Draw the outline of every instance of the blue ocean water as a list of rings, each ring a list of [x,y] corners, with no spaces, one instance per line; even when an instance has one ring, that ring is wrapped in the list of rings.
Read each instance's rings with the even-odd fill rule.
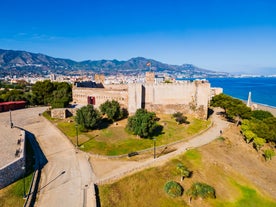
[[[243,100],[247,100],[249,92],[251,92],[251,98],[252,102],[271,106],[276,107],[276,78],[209,78],[211,79],[206,79],[211,83],[211,87],[219,87],[223,88],[223,92],[226,94]]]

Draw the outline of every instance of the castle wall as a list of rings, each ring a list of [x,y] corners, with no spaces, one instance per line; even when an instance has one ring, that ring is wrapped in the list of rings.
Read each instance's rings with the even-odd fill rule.
[[[105,85],[104,88],[73,88],[73,102],[83,105],[87,105],[87,97],[90,96],[95,97],[95,107],[98,107],[107,100],[117,100],[121,105],[123,107],[127,108],[129,113],[131,114],[135,113],[137,109],[142,108],[159,113],[171,114],[179,111],[185,114],[192,114],[200,118],[207,118],[208,106],[211,95],[210,83],[206,81],[185,81],[187,82],[175,83],[161,83],[157,84],[151,83],[147,83],[143,84],[137,83],[125,85]],[[215,91],[219,93],[219,89]]]
[[[207,118],[208,105],[210,97],[210,84],[205,81],[195,81],[193,82],[187,81],[182,83],[171,83],[149,84],[150,83],[142,84],[131,84],[128,89],[129,99],[128,108],[130,113],[134,113],[138,108],[142,108],[159,113],[171,114],[179,111],[185,114],[192,114],[197,116],[201,118]]]
[[[143,89],[142,88],[142,84],[129,84],[128,87],[128,111],[130,114],[134,114],[135,113],[137,109],[142,108],[142,93]]]
[[[73,103],[76,103],[82,105],[87,105],[87,98],[88,96],[95,97],[95,103],[94,107],[99,108],[99,106],[103,103],[108,100],[115,100],[119,102],[122,107],[127,108],[128,106],[128,93],[126,89],[120,90],[116,89],[96,88],[88,88],[74,87],[73,90]]]

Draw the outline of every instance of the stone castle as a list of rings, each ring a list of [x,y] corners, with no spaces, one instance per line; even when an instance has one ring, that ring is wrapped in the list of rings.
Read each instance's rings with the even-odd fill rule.
[[[104,84],[104,76],[100,75],[95,75],[95,83],[89,84],[76,83],[73,87],[73,102],[76,104],[83,105],[92,104],[97,108],[107,100],[115,100],[119,102],[121,106],[127,109],[130,114],[135,113],[137,109],[142,108],[158,113],[171,114],[177,112],[181,112],[184,114],[191,114],[201,118],[206,119],[208,114],[208,108],[209,102],[212,96],[217,94],[222,93],[222,88],[211,88],[210,83],[205,80],[185,81],[170,83],[155,83],[155,75],[152,71],[146,73],[145,83],[117,84]]]

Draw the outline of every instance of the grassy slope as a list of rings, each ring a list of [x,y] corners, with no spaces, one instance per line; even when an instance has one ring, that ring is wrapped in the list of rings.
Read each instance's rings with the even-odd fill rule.
[[[276,202],[258,192],[246,179],[232,172],[232,173],[227,172],[219,166],[213,167],[215,166],[208,167],[211,163],[203,163],[201,159],[201,153],[196,150],[191,150],[179,157],[166,163],[162,167],[151,168],[122,179],[112,184],[99,186],[101,206],[106,207],[110,206],[114,207],[119,206],[127,206],[131,207],[138,206],[142,207],[145,206],[175,206],[187,206],[188,197],[184,194],[182,197],[171,199],[164,191],[164,186],[167,181],[174,180],[180,183],[180,177],[177,175],[176,168],[177,163],[182,162],[194,172],[192,178],[186,178],[181,184],[184,188],[184,192],[190,187],[192,183],[198,181],[207,183],[214,187],[217,192],[217,198],[215,199],[191,201],[193,206],[239,207],[265,206],[268,207],[276,206]]]
[[[23,198],[23,179],[21,179],[19,180],[5,188],[0,190],[0,207],[1,207],[22,206],[24,206],[23,205],[25,201]],[[32,174],[30,174],[30,175],[26,177],[25,182],[26,192],[29,190],[30,182],[31,184]]]
[[[104,129],[100,130],[94,130],[87,133],[81,132],[77,133],[79,134],[78,138],[82,149],[88,152],[90,151],[96,154],[115,155],[126,154],[131,152],[153,147],[153,141],[149,139],[141,139],[136,136],[128,134],[125,130],[125,126],[127,122],[127,119],[116,122],[117,124],[113,124]],[[163,125],[163,133],[156,137],[156,142],[157,146],[167,144],[178,140],[187,138],[201,131],[209,126],[210,121],[201,120],[193,118],[189,118],[190,124],[186,125],[179,125],[172,119],[170,115],[157,115],[160,119],[159,124]],[[71,119],[61,120],[53,119],[46,117],[55,124],[75,145],[76,141],[76,133],[75,122]]]

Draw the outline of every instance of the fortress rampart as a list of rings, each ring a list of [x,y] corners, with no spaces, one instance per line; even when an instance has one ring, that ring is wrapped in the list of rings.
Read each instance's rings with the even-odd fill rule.
[[[107,100],[115,100],[119,102],[121,106],[127,109],[130,114],[135,113],[137,109],[142,108],[158,113],[171,114],[177,112],[181,112],[185,114],[191,114],[200,118],[207,118],[208,112],[208,107],[211,97],[222,92],[222,88],[211,88],[210,83],[205,80],[185,81],[169,83],[158,83],[154,80],[155,76],[153,72],[147,72],[146,74],[145,83],[119,84],[113,84],[97,86],[97,84],[90,84],[96,87],[78,87],[79,84],[73,87],[73,102],[76,104],[83,105],[92,104],[97,108]],[[105,78],[101,76],[101,84]]]
[[[157,113],[161,113],[170,114],[174,113],[178,111],[187,114],[192,114],[197,116],[201,118],[207,118],[207,113],[210,96],[210,84],[205,81],[196,81],[192,82],[188,81],[187,82],[177,83],[144,84],[128,84],[128,90],[129,98],[128,107],[129,113],[134,113],[139,108],[144,108],[150,111],[153,111]]]

